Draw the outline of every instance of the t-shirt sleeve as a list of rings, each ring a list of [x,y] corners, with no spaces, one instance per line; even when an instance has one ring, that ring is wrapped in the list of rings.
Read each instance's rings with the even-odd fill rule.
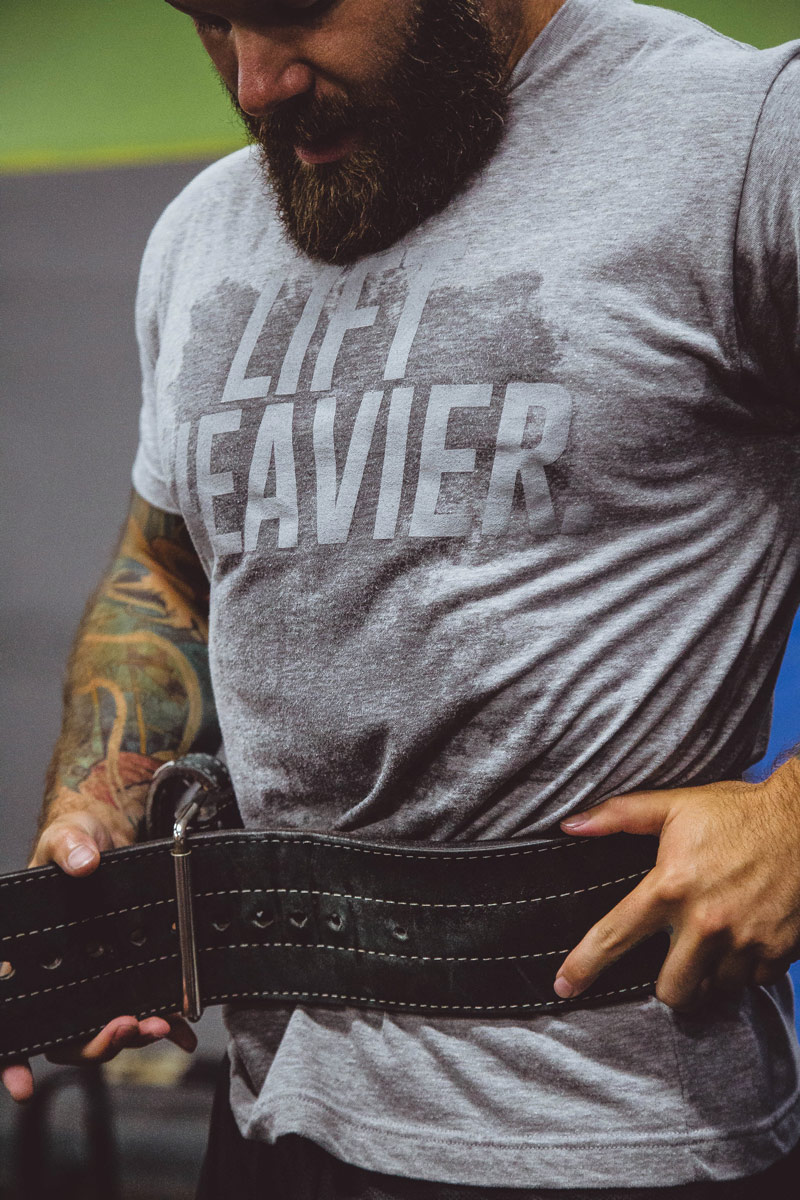
[[[166,221],[163,217],[152,233],[142,260],[136,303],[136,332],[139,349],[142,384],[142,402],[139,421],[139,442],[132,472],[132,480],[135,490],[149,503],[170,513],[178,513],[174,483],[165,467],[163,414],[159,413],[156,371],[159,352],[159,306]]]
[[[800,55],[790,60],[779,73],[766,97],[754,137],[742,194],[737,234],[735,259],[736,299],[742,347],[747,365],[774,400],[800,409],[800,196]]]

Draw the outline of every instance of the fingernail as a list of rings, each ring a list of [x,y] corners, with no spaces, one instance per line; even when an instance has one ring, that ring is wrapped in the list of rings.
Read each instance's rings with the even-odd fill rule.
[[[147,1036],[159,1039],[166,1037],[170,1033],[170,1028],[168,1022],[159,1022],[154,1028],[149,1019],[147,1022],[143,1022],[139,1029]]]
[[[567,999],[574,995],[576,990],[572,984],[568,981],[566,977],[558,976],[554,984],[554,991],[560,998]]]
[[[588,823],[591,818],[585,814],[578,814],[562,821],[561,824],[562,828],[568,829],[572,829],[580,827]]]
[[[85,844],[81,844],[73,849],[70,853],[67,859],[67,864],[70,869],[77,870],[86,866],[92,862],[95,856],[93,851]]]

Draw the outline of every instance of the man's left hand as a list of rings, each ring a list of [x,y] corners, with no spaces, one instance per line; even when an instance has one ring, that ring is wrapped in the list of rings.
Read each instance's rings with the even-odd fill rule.
[[[594,926],[563,963],[554,985],[558,996],[577,996],[608,966],[636,944],[662,929],[670,933],[670,948],[658,979],[656,996],[671,1008],[690,1011],[715,992],[739,995],[749,983],[776,983],[800,954],[800,762],[793,758],[763,783],[722,782],[700,787],[641,792],[613,798],[562,823],[563,831],[580,836],[603,836],[619,832],[660,836],[657,865],[634,890]]]

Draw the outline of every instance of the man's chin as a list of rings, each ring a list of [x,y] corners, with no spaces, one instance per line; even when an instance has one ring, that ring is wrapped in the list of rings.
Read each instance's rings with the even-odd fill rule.
[[[277,206],[279,216],[287,236],[302,253],[312,259],[334,265],[347,265],[362,257],[388,248],[417,222],[413,214],[404,222],[401,215],[402,207],[391,198],[394,192],[380,163],[370,148],[354,140],[346,145],[343,138],[341,144],[327,146],[313,145],[305,158],[294,148],[278,162],[262,149],[262,164]]]
[[[414,222],[409,222],[406,229],[364,221],[354,214],[352,221],[341,220],[341,209],[332,219],[327,219],[324,212],[315,213],[307,220],[299,221],[287,210],[282,215],[282,224],[286,234],[300,252],[310,259],[330,265],[346,266],[365,256],[379,253],[389,248],[413,227]]]

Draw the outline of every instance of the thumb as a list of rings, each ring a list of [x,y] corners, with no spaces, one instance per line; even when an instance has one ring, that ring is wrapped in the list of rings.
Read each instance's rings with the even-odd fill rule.
[[[68,817],[57,819],[45,828],[38,842],[30,866],[38,866],[53,862],[69,875],[80,876],[89,874],[96,869],[100,860],[100,850],[95,823],[82,821],[77,813]]]
[[[27,1061],[6,1065],[0,1072],[2,1083],[12,1098],[18,1103],[25,1103],[32,1097],[34,1088],[33,1077]]]
[[[613,797],[594,807],[581,813],[574,814],[560,823],[565,833],[583,836],[602,836],[618,833],[659,836],[667,818],[671,801],[670,792],[648,791]]]

